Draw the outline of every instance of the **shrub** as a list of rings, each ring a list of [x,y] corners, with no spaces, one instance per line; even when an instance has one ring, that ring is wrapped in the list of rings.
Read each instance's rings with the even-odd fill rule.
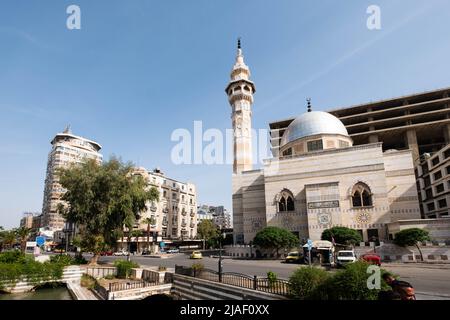
[[[0,263],[21,263],[25,262],[25,254],[20,251],[16,250],[12,250],[14,251],[8,251],[1,253],[0,254]]]
[[[59,263],[65,266],[67,266],[73,264],[73,260],[74,260],[70,255],[66,254],[62,255],[54,255],[50,257],[50,262],[55,263]]]
[[[346,265],[345,269],[339,271],[331,278],[329,280],[327,284],[327,298],[331,300],[378,300],[378,294],[380,290],[368,288],[367,283],[368,278],[371,274],[367,274],[367,268],[371,265],[361,261],[357,261],[357,262]],[[381,289],[388,289],[385,283],[381,278]],[[381,269],[381,274],[384,272]]]
[[[86,274],[83,274],[81,278],[81,286],[89,289],[93,289],[95,287],[96,279]]]
[[[272,287],[274,285],[277,280],[277,276],[275,272],[269,271],[268,273],[267,271],[267,275],[269,286]]]
[[[191,267],[193,270],[200,271],[204,269],[204,265],[200,263],[193,263]]]
[[[325,270],[314,267],[301,267],[294,272],[289,279],[289,285],[290,291],[294,298],[299,299],[305,300],[316,299],[320,298],[320,292],[317,290],[322,287],[327,280],[329,276]]]
[[[136,262],[123,260],[118,260],[114,262],[114,265],[117,269],[117,278],[120,278],[125,279],[129,277],[131,273],[131,269],[134,268],[138,268],[139,266]]]
[[[167,267],[165,266],[159,266],[158,269],[158,271],[166,271],[167,269]]]
[[[87,264],[88,262],[81,254],[77,254],[73,259],[73,264],[79,265],[83,264]]]

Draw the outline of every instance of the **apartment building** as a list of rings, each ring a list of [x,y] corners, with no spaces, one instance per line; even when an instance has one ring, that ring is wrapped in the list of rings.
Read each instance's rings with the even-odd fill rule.
[[[147,230],[147,225],[144,221],[146,218],[153,217],[156,223],[151,226],[152,239],[159,237],[163,239],[180,240],[184,240],[195,239],[197,232],[197,217],[196,213],[197,201],[196,187],[193,183],[187,182],[181,182],[168,177],[159,168],[149,171],[144,168],[137,168],[134,174],[139,174],[145,178],[149,188],[153,187],[157,188],[160,194],[159,201],[147,204],[148,210],[142,214],[140,219],[134,229]],[[145,235],[142,240],[146,240]]]
[[[421,157],[421,161],[416,167],[417,187],[419,195],[419,199],[421,204],[421,213],[423,218],[436,218],[449,217],[450,213],[450,143],[434,154],[425,154]]]
[[[62,230],[65,222],[62,216],[59,215],[57,211],[58,204],[63,202],[61,198],[65,191],[58,182],[58,178],[56,174],[58,168],[62,168],[67,167],[71,164],[76,163],[81,163],[87,159],[94,159],[101,162],[103,157],[100,153],[101,145],[94,141],[72,134],[68,126],[63,132],[56,135],[51,142],[52,148],[48,156],[43,202],[41,227],[53,231]]]

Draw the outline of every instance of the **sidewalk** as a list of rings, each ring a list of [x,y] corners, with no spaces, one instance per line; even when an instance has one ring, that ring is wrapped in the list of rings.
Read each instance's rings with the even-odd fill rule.
[[[448,263],[444,264],[436,263],[424,263],[420,262],[416,263],[412,262],[401,263],[393,262],[385,262],[383,263],[382,264],[382,268],[385,267],[396,267],[417,268],[437,269],[441,269],[450,270],[450,264]]]
[[[450,295],[443,294],[439,293],[427,292],[416,292],[416,299],[419,300],[450,300]]]

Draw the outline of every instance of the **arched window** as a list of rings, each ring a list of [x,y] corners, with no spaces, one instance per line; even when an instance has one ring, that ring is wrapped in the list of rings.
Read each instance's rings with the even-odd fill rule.
[[[284,189],[282,192],[277,195],[277,206],[278,212],[291,211],[295,211],[295,207],[293,194],[288,190]]]
[[[291,196],[288,196],[286,203],[287,201],[287,211],[294,211],[295,209],[294,202]]]
[[[372,194],[369,187],[365,184],[360,182],[353,187],[351,197],[352,195],[352,206],[355,207],[361,207],[372,206],[373,204],[372,198]]]

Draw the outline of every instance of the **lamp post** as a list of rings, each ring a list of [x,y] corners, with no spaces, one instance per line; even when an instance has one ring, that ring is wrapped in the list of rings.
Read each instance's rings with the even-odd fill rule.
[[[223,237],[219,237],[219,259],[218,266],[219,278],[219,282],[222,282],[222,267],[223,269],[222,262],[222,238],[225,239],[226,237],[226,233],[224,232],[220,235]]]

